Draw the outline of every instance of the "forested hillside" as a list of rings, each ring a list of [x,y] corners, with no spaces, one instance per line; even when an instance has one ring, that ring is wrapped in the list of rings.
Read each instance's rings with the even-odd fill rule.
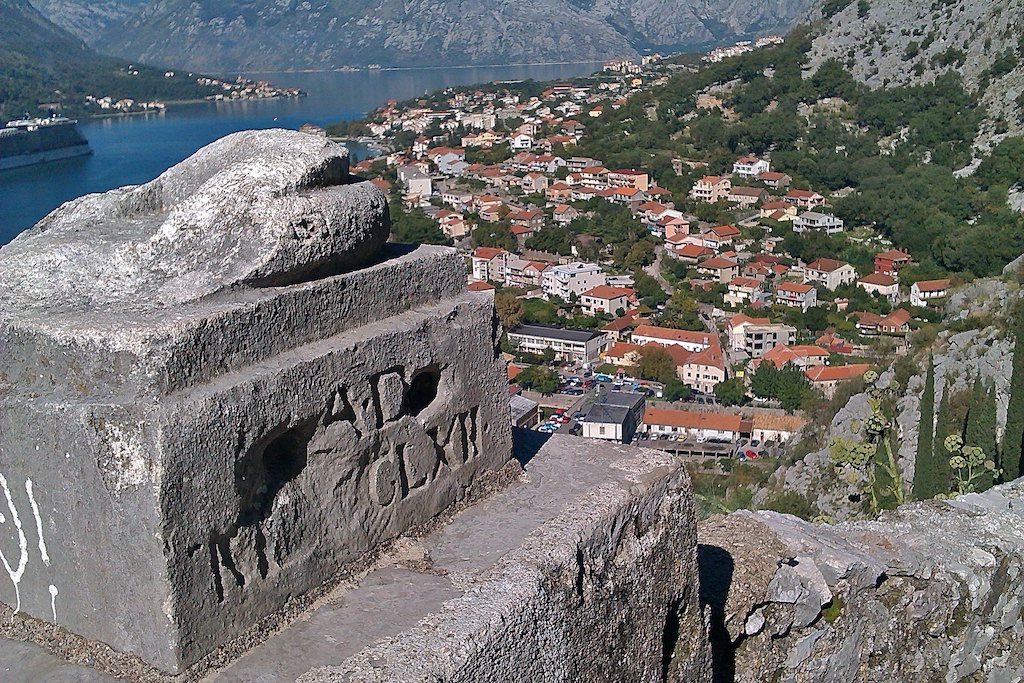
[[[164,70],[147,67],[100,55],[80,40],[47,20],[26,0],[0,0],[0,122],[28,113],[34,116],[43,113],[38,107],[42,104],[57,103],[65,114],[78,115],[87,111],[83,103],[86,95],[143,100],[161,99],[168,100],[198,98],[213,92],[212,88],[199,86],[194,79],[184,74],[166,77]]]
[[[728,172],[735,157],[747,153],[771,156],[773,170],[791,174],[795,186],[833,194],[831,205],[850,227],[865,226],[892,239],[896,246],[909,250],[917,259],[915,278],[960,271],[969,277],[995,274],[1024,251],[1024,218],[1007,205],[1007,191],[1024,184],[1024,143],[1012,137],[998,146],[973,175],[961,178],[953,174],[972,159],[972,143],[986,112],[977,96],[967,91],[956,73],[945,73],[930,84],[868,89],[836,60],[823,63],[812,76],[806,77],[812,40],[809,28],[794,31],[783,46],[751,53],[696,72],[675,76],[666,85],[636,97],[588,130],[580,151],[604,160],[609,167],[648,167],[676,193],[684,192],[702,174]],[[867,256],[824,235],[792,244],[804,259],[836,255],[855,264]],[[676,178],[670,170],[673,156],[708,161]],[[701,93],[717,95],[722,106],[697,109],[697,97]],[[698,207],[704,218],[716,220],[714,205]]]

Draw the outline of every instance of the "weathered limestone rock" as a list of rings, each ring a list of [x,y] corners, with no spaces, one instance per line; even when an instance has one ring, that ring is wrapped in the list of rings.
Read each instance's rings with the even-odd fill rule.
[[[351,181],[343,148],[299,133],[269,131],[228,136],[146,185],[83,198],[63,207],[0,252],[0,550],[9,580],[0,584],[0,600],[23,613],[126,651],[165,671],[178,672],[384,543],[461,501],[480,478],[511,460],[510,419],[492,301],[486,294],[466,293],[462,259],[450,248],[385,246],[389,224],[385,199],[371,184]]]
[[[717,556],[719,582],[702,582],[702,596],[712,608],[716,655],[738,683],[770,680],[840,682],[867,681],[1009,681],[1024,678],[1024,652],[1021,648],[1024,602],[1024,537],[1020,518],[1024,505],[1024,485],[1017,483],[947,501],[910,504],[873,522],[815,525],[772,512],[742,513],[705,520],[698,531],[702,552],[702,578],[709,573],[703,556]]]
[[[698,601],[695,516],[690,483],[680,461],[664,453],[558,435],[549,437],[519,430],[516,435],[516,456],[525,466],[504,486],[456,513],[426,533],[404,537],[366,570],[319,598],[308,612],[245,651],[247,643],[174,679],[245,683],[253,681],[490,683],[616,681],[711,683],[711,670],[705,615]],[[38,676],[45,665],[49,680],[111,681],[120,676],[145,683],[165,683],[169,678],[90,642],[62,646],[56,661],[38,646],[0,638],[0,673],[10,657],[18,658],[9,670],[21,680]]]

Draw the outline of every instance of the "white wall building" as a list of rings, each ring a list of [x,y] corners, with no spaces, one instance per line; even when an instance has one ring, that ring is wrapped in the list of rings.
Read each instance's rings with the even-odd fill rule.
[[[597,264],[578,262],[573,262],[567,264],[554,266],[545,270],[542,279],[542,289],[546,298],[557,297],[567,301],[580,297],[584,292],[593,288],[607,283],[606,277]]]

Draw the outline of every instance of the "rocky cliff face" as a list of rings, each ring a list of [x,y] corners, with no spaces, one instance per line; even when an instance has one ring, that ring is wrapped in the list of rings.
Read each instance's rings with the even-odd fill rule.
[[[138,0],[33,0],[32,5],[57,25],[82,40],[89,41],[109,26],[118,24],[128,18],[142,3]]]
[[[111,8],[108,22],[94,22],[109,3],[92,0],[37,0],[37,5],[51,7],[59,19],[105,52],[153,63],[211,70],[329,68],[350,64],[428,65],[600,60],[612,57],[630,57],[645,49],[692,47],[732,41],[748,36],[784,31],[807,12],[810,0],[730,0],[721,4],[704,0],[472,0],[360,0],[304,2],[289,0],[284,2],[229,0],[151,0],[126,19]]]
[[[829,19],[826,28],[814,42],[811,63],[814,68],[827,59],[838,59],[861,81],[872,87],[930,82],[940,74],[951,71],[961,74],[967,87],[982,94],[981,101],[989,114],[978,141],[985,146],[1009,134],[1021,134],[1024,130],[1018,99],[1024,92],[1024,43],[1019,39],[1024,32],[1024,3],[1020,0],[953,0],[937,3],[930,0],[863,0],[850,3]]]
[[[990,326],[958,332],[941,331],[930,348],[935,368],[935,407],[947,390],[956,393],[971,389],[976,376],[996,388],[997,414],[997,436],[1001,438],[1007,412],[1014,343],[998,326]],[[790,466],[781,468],[772,475],[774,487],[811,496],[821,513],[840,520],[855,518],[860,514],[859,507],[850,503],[857,492],[856,486],[837,478],[827,446],[810,453]],[[946,315],[950,321],[970,315],[987,316],[992,320],[1006,319],[1012,302],[1021,296],[1019,284],[994,279],[983,279],[954,291],[947,302]],[[926,353],[918,353],[919,374],[913,375],[901,390],[896,403],[896,435],[899,445],[898,457],[907,491],[913,479],[918,435],[921,419],[920,406],[925,383]],[[866,393],[860,393],[853,396],[833,417],[822,443],[826,445],[833,436],[859,439],[861,426],[870,413]],[[882,374],[879,385],[886,388],[894,375],[890,368]],[[771,497],[766,489],[754,498],[759,504]]]
[[[779,513],[741,513],[707,520],[698,527],[702,596],[711,609],[717,679],[743,683],[759,681],[1012,681],[1024,676],[1024,654],[1019,646],[1024,629],[1020,616],[1024,603],[1024,584],[1020,580],[1024,554],[1020,532],[1021,484],[1013,484],[951,500],[908,505],[875,521],[830,526],[810,524]]]

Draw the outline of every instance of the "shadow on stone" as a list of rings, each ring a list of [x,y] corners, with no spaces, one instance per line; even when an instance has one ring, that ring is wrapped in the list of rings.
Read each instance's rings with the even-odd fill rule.
[[[514,457],[519,461],[520,465],[525,467],[541,449],[550,437],[550,435],[522,428],[513,428],[513,442],[514,446],[513,453]]]
[[[735,647],[725,625],[725,607],[734,574],[734,560],[728,551],[720,547],[707,544],[698,544],[697,554],[701,604],[710,607],[710,642],[712,650],[713,678],[714,683],[732,683],[735,679]]]

